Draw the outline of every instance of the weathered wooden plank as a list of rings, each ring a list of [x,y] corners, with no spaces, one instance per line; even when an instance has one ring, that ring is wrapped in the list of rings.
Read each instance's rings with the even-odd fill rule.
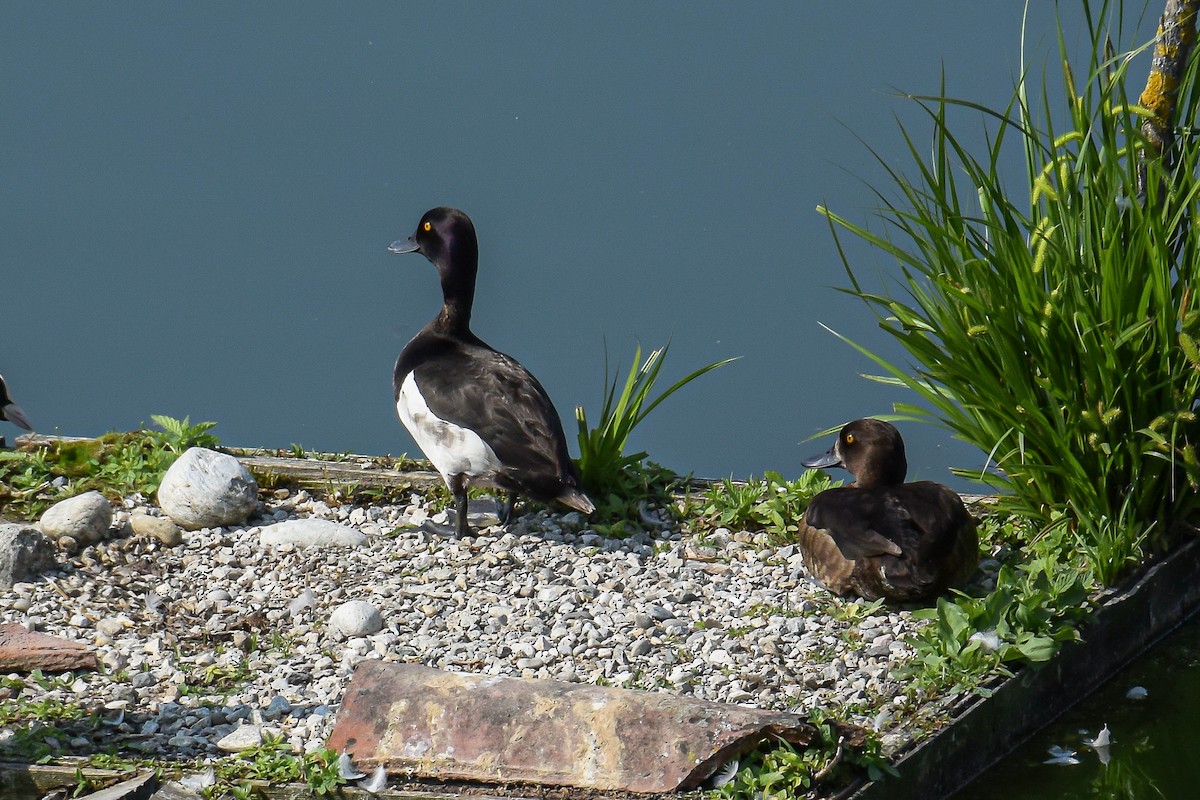
[[[9,798],[38,798],[55,789],[67,786],[76,787],[80,776],[96,783],[115,782],[129,778],[132,773],[114,770],[71,766],[56,766],[29,764],[18,762],[0,762],[0,797]]]
[[[343,486],[377,489],[423,489],[443,485],[440,475],[425,460],[407,460],[418,467],[400,470],[384,466],[392,458],[357,454],[314,454],[310,457],[300,458],[265,449],[223,446],[216,448],[235,456],[255,475],[323,490]],[[701,496],[723,480],[677,476],[682,491],[676,493],[679,498]],[[17,446],[33,446],[65,441],[87,441],[84,437],[49,436],[38,434],[25,434],[17,438]],[[961,495],[968,505],[994,503],[994,495]],[[733,485],[744,486],[746,481],[732,480]]]
[[[151,772],[145,772],[103,789],[81,796],[81,800],[149,800],[151,793],[157,789],[158,783],[156,776]]]
[[[301,458],[272,455],[235,448],[222,448],[233,455],[255,475],[271,476],[318,488],[342,485],[352,485],[364,488],[387,488],[399,490],[443,485],[437,472],[422,469],[398,470],[380,466],[379,459],[363,456],[345,456],[335,460],[316,458]]]
[[[371,456],[356,454],[316,454],[312,457],[299,458],[260,448],[220,446],[214,449],[233,455],[254,474],[322,489],[343,485],[355,485],[361,488],[379,488],[388,489],[425,488],[442,483],[440,476],[425,461],[408,461],[418,467],[400,470],[384,466],[395,461],[389,457]],[[54,436],[39,434],[26,434],[17,438],[16,443],[21,449],[66,442],[96,441],[87,437]]]
[[[42,765],[17,762],[0,762],[0,798],[7,800],[37,800],[57,789],[77,787],[80,776],[96,783],[111,782],[116,783],[131,777],[132,772],[60,765]],[[346,800],[368,800],[375,797],[392,800],[533,800],[520,794],[499,796],[480,791],[475,786],[468,792],[460,792],[452,788],[443,791],[421,790],[387,790],[371,794],[351,784],[339,788],[337,796]],[[303,784],[288,784],[272,785],[263,781],[250,781],[251,786],[260,794],[271,800],[310,800],[313,796],[310,788]],[[169,773],[163,775],[160,782],[164,784],[180,776]]]

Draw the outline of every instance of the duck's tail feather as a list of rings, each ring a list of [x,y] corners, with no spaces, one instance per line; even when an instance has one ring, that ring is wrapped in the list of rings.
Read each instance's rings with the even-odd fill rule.
[[[573,487],[567,487],[557,496],[558,501],[571,508],[586,514],[590,514],[595,511],[595,506],[588,496],[581,491]]]

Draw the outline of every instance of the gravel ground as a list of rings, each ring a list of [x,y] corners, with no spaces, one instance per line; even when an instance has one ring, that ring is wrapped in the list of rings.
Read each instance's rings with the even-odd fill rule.
[[[417,662],[436,668],[637,688],[780,710],[830,709],[849,721],[880,729],[890,750],[908,738],[893,720],[906,701],[894,670],[913,655],[903,639],[916,625],[909,611],[838,600],[809,580],[796,548],[773,546],[765,534],[720,529],[701,538],[678,529],[676,523],[657,524],[628,539],[607,539],[588,529],[583,515],[536,513],[468,539],[456,538],[443,513],[432,513],[420,494],[392,505],[332,505],[301,491],[277,490],[245,526],[189,531],[177,547],[127,533],[82,550],[45,581],[18,585],[0,596],[0,619],[94,646],[103,668],[42,686],[5,681],[0,696],[32,701],[57,699],[105,714],[106,723],[97,730],[60,723],[48,743],[59,755],[86,754],[114,746],[119,752],[179,761],[224,756],[217,744],[235,731],[281,733],[297,752],[324,746],[352,671],[364,659]],[[258,537],[271,523],[308,517],[344,522],[368,535],[366,546],[323,549],[263,545]],[[376,634],[348,638],[329,623],[333,610],[350,600],[366,601],[379,610],[385,626]],[[133,497],[117,511],[114,528],[127,531],[131,512],[160,513],[143,498]],[[14,726],[0,730],[0,753],[14,744]]]

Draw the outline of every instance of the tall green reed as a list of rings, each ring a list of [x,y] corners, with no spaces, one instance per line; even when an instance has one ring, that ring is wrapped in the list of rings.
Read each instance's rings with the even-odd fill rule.
[[[995,469],[961,473],[1000,489],[1004,508],[1049,526],[1067,524],[1098,578],[1109,583],[1140,557],[1147,531],[1155,545],[1166,545],[1177,523],[1192,522],[1200,505],[1196,406],[1200,391],[1200,242],[1197,238],[1200,148],[1195,136],[1181,136],[1171,159],[1149,159],[1146,197],[1138,197],[1141,111],[1128,102],[1125,86],[1131,54],[1109,55],[1110,26],[1098,20],[1120,16],[1121,8],[1105,2],[1096,15],[1083,3],[1091,45],[1084,81],[1076,82],[1059,22],[1063,108],[1043,79],[1037,103],[1026,73],[1006,109],[995,110],[944,96],[912,98],[932,124],[932,150],[919,146],[908,129],[900,128],[917,169],[911,178],[876,156],[899,191],[895,200],[877,191],[888,233],[879,235],[824,208],[851,284],[847,292],[862,298],[913,359],[913,371],[851,343],[888,373],[876,379],[911,388],[925,404],[897,404],[897,411],[934,421],[985,452]],[[900,266],[899,296],[868,290],[858,278],[838,238],[843,228],[893,256]],[[951,128],[949,109],[975,110],[991,121],[982,154],[973,154]],[[1194,57],[1179,92],[1179,119],[1193,120],[1200,105],[1200,81]],[[1024,155],[1024,186],[1010,193],[1003,184],[1004,157],[1015,146]]]
[[[606,391],[597,426],[591,427],[583,406],[576,408],[580,456],[576,461],[584,488],[601,509],[623,508],[641,499],[648,499],[653,492],[652,485],[664,470],[646,468],[647,452],[626,453],[629,438],[636,427],[668,397],[697,378],[736,359],[726,359],[706,365],[681,378],[654,398],[650,397],[668,352],[669,344],[651,351],[643,363],[641,345],[637,346],[632,363],[618,394],[618,377],[609,382],[607,358],[605,368]]]

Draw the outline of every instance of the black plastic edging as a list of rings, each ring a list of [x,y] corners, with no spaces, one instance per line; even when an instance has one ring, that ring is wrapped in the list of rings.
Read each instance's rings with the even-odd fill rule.
[[[1191,539],[1097,609],[1081,631],[1083,641],[1066,644],[1057,656],[1042,666],[1025,668],[998,687],[990,698],[979,698],[945,728],[904,757],[895,765],[900,775],[869,784],[853,795],[853,800],[928,800],[952,797],[978,775],[1111,678],[1120,669],[1145,652],[1200,609],[1200,540]]]

